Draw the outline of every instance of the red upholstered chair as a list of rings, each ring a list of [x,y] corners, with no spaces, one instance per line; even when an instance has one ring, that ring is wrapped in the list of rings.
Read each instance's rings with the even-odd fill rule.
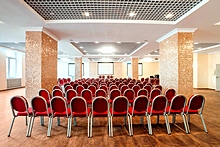
[[[127,85],[123,85],[120,90],[122,95],[124,93],[126,89],[130,89],[129,88]]]
[[[152,87],[152,83],[148,83],[145,85],[148,85]]]
[[[144,86],[144,85],[145,84],[141,83],[136,84],[142,89]]]
[[[149,98],[152,88],[150,85],[146,85],[142,88],[145,89],[148,91],[148,96]]]
[[[67,106],[67,102],[66,102],[65,98],[57,96],[56,96],[52,98],[51,101],[51,106],[52,114],[49,119],[48,125],[48,129],[47,136],[49,137],[51,133],[52,124],[53,120],[54,117],[61,118],[59,117],[64,117],[68,118],[70,115],[70,110]],[[69,128],[68,129],[67,127],[67,137],[70,137],[68,136],[70,133],[68,132],[72,130],[68,130]],[[59,122],[60,123],[58,118],[58,126],[59,124],[60,126]]]
[[[38,116],[42,117],[47,116],[49,118],[51,116],[51,112],[52,113],[50,108],[48,108],[47,102],[44,98],[40,96],[35,96],[37,97],[33,97],[31,101],[32,111],[33,114],[32,114],[29,125],[28,124],[29,130],[29,134],[28,132],[27,137],[30,137],[31,135],[32,130],[34,122],[35,117],[39,117]]]
[[[171,133],[170,128],[169,120],[167,115],[166,112],[167,103],[167,99],[166,97],[162,95],[159,95],[157,96],[153,99],[152,104],[148,106],[147,111],[147,116],[148,126],[149,134],[152,135],[151,117],[153,115],[158,115],[156,116],[162,115],[164,116],[166,124],[167,132],[169,134]],[[159,117],[158,118],[159,120]]]
[[[129,83],[128,86],[131,90],[134,85],[134,83]]]
[[[206,127],[204,119],[202,115],[204,107],[205,99],[203,95],[196,94],[192,96],[191,96],[188,101],[188,103],[184,110],[184,112],[187,116],[188,114],[188,123],[190,123],[190,115],[193,114],[198,114],[200,117],[201,118],[205,133],[206,132],[208,132]],[[190,134],[190,129],[188,126],[188,130]]]
[[[145,89],[140,89],[137,94],[137,96],[143,95],[147,97],[148,97],[148,91]]]
[[[64,84],[68,83],[67,82],[67,79],[65,78],[63,78]]]
[[[155,80],[156,79],[152,78],[151,77],[150,82],[152,85],[155,85]]]
[[[106,93],[104,89],[97,89],[95,95],[95,97],[101,96],[106,97],[107,94]]]
[[[63,92],[59,89],[56,89],[52,91],[52,97],[57,96],[64,97],[64,96]]]
[[[110,91],[109,98],[109,103],[112,103],[113,101],[116,97],[121,95],[121,94],[120,90],[116,89],[114,89]]]
[[[139,96],[134,99],[133,106],[129,107],[129,113],[131,116],[130,120],[131,122],[131,135],[133,135],[133,132],[132,119],[133,116],[144,116],[146,115],[146,111],[149,104],[148,97],[143,95]]]
[[[13,116],[13,118],[11,124],[10,129],[8,133],[8,137],[10,137],[11,132],[14,122],[14,121],[16,117],[20,117],[21,116],[26,117],[26,125],[28,124],[27,121],[27,117],[30,117],[32,115],[32,111],[31,107],[28,107],[28,103],[26,99],[22,96],[15,96],[11,98],[10,103]],[[27,129],[26,136],[29,134],[29,126]]]
[[[171,114],[173,116],[172,123],[175,123],[176,114],[180,114],[181,115],[183,120],[186,133],[188,133],[188,124],[186,119],[186,115],[184,114],[184,110],[186,103],[186,99],[184,95],[177,95],[173,97],[169,106],[167,106],[166,112],[168,116]]]
[[[141,89],[140,86],[136,85],[135,85],[131,88],[133,89],[135,93],[135,97],[137,97],[137,94],[140,89]]]
[[[108,89],[106,85],[102,85],[98,88],[101,89],[105,90],[106,94],[108,94]]]
[[[123,85],[126,85],[124,83],[120,83],[118,86],[119,91]]]
[[[77,91],[78,96],[81,96],[81,93],[83,89],[84,91],[84,87],[82,85],[78,85],[76,88],[76,93]]]
[[[108,118],[109,136],[111,136],[110,132],[111,128],[111,124],[110,122],[111,118],[110,116],[109,109],[108,100],[104,97],[98,96],[100,97],[95,97],[92,101],[92,108],[91,112],[90,125],[90,137],[92,137],[92,133],[93,119],[95,117],[106,117]]]
[[[164,94],[168,100],[168,103],[171,103],[172,98],[176,95],[176,90],[172,88],[167,88],[164,93]]]
[[[87,104],[92,104],[92,100],[93,98],[92,92],[88,89],[84,89],[83,91],[82,89],[81,96],[86,100]]]
[[[53,90],[58,89],[62,91],[62,89],[59,85],[55,85],[52,89]]]
[[[76,88],[79,84],[78,83],[74,83],[72,86],[75,91],[76,89]]]
[[[141,78],[141,82],[144,82],[145,79],[143,78]]]
[[[155,85],[159,85],[160,83],[160,82],[159,78],[156,78],[155,81]]]
[[[152,102],[155,97],[161,94],[161,93],[160,89],[154,88],[150,93],[149,100],[150,98],[150,102]]]
[[[67,83],[63,85],[64,89],[65,89],[66,86],[70,85],[71,87],[70,83]]]
[[[88,84],[87,83],[84,83],[81,85],[85,88],[83,89],[88,89]]]
[[[119,88],[115,85],[113,85],[109,88],[109,92],[110,91],[114,89],[118,89]]]
[[[96,89],[97,88],[93,85],[91,85],[87,88],[92,92],[93,97],[95,97]]]
[[[73,81],[71,81],[70,84],[72,86],[72,88],[75,82]]]
[[[67,78],[67,83],[70,83],[71,81],[71,79],[69,78]]]
[[[110,107],[111,119],[111,133],[110,131],[112,138],[113,136],[113,126],[112,122],[114,117],[125,117],[126,120],[126,116],[127,117],[129,132],[130,137],[132,135],[131,132],[130,118],[130,114],[128,112],[129,107],[129,103],[128,99],[124,96],[119,96],[117,97],[113,100],[112,107],[111,109]],[[126,125],[126,123],[123,124]]]
[[[156,86],[153,88],[157,88],[161,90],[162,92],[162,86],[160,85],[155,85]]]
[[[66,85],[64,89],[65,89],[65,94],[69,89],[73,89],[74,88],[70,85]]]
[[[135,99],[135,93],[133,89],[126,89],[123,95],[126,97],[131,105],[133,104],[133,100]]]
[[[46,89],[40,89],[39,92],[39,96],[42,96],[46,101],[49,107],[50,103],[51,96],[48,90]]]
[[[74,118],[79,117],[86,117],[88,120],[88,125],[87,123],[88,127],[87,126],[88,130],[88,137],[90,137],[90,113],[91,109],[87,107],[87,103],[85,99],[83,97],[77,96],[72,99],[71,98],[70,107],[71,113],[69,118],[68,119],[68,125],[69,135],[68,133],[67,137],[71,137],[71,133],[72,121],[73,116]]]
[[[65,95],[66,99],[68,103],[69,105],[71,100],[71,99],[76,96],[77,96],[77,92],[73,89],[69,89],[69,91],[68,89]]]

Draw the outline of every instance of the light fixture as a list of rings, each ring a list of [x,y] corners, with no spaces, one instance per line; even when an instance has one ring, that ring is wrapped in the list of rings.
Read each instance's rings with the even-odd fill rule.
[[[96,41],[94,42],[97,44],[100,42]]]
[[[109,46],[105,47],[102,47],[100,50],[101,53],[111,53],[115,52],[115,49],[113,47]]]
[[[140,44],[142,42],[137,42],[135,43]]]
[[[82,49],[83,47],[82,46],[78,47]]]
[[[173,17],[174,15],[171,13],[169,13],[165,15],[165,18],[168,19]]]
[[[122,42],[117,42],[119,44]]]
[[[88,51],[84,50],[83,52],[86,53]]]
[[[157,50],[153,52],[159,52]]]
[[[194,44],[200,44],[198,42],[194,42]]]
[[[130,12],[129,15],[129,17],[132,17],[136,15],[136,13],[132,12]]]
[[[89,15],[89,12],[85,12],[84,15],[87,17],[89,17],[90,13]]]
[[[73,42],[77,44],[80,42]]]
[[[15,42],[13,43],[18,44],[20,42]]]

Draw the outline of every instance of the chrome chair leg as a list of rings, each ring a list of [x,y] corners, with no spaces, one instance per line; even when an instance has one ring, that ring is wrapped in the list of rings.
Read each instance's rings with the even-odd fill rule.
[[[8,134],[8,137],[10,137],[11,131],[14,123],[15,117],[13,117],[10,127]]]

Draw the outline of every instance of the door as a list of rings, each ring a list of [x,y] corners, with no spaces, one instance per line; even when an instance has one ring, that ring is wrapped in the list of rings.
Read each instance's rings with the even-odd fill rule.
[[[220,64],[216,64],[216,89],[214,90],[219,91],[220,91]]]

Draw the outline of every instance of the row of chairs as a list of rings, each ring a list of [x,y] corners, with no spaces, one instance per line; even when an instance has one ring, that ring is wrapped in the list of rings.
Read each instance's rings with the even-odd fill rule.
[[[65,98],[57,96],[53,97],[50,102],[50,108],[46,101],[43,97],[39,96],[32,98],[31,103],[31,107],[28,107],[28,102],[24,97],[20,96],[16,96],[12,97],[10,101],[13,114],[13,118],[10,129],[8,135],[9,137],[11,132],[15,118],[19,116],[26,116],[26,125],[27,123],[27,117],[30,117],[30,121],[29,121],[26,135],[27,137],[31,136],[33,126],[35,117],[41,116],[48,116],[49,120],[48,123],[48,127],[47,136],[51,136],[51,130],[54,117],[61,118],[59,117],[64,117],[68,118],[67,137],[71,137],[72,118],[79,117],[86,117],[88,120],[88,137],[92,137],[93,117],[107,117],[108,119],[109,136],[113,138],[113,126],[112,122],[114,117],[123,117],[127,118],[127,120],[129,135],[132,136],[133,132],[132,120],[133,116],[147,116],[148,130],[150,135],[152,135],[151,116],[155,115],[158,116],[157,122],[159,123],[159,116],[164,115],[167,131],[169,135],[171,132],[170,125],[168,117],[171,113],[173,116],[173,123],[175,123],[175,118],[176,114],[180,114],[183,120],[186,133],[190,133],[190,130],[188,122],[190,122],[190,114],[198,114],[201,118],[204,128],[205,132],[208,132],[202,115],[205,101],[205,98],[201,95],[194,95],[189,98],[187,105],[185,96],[181,95],[176,95],[172,100],[170,105],[168,105],[168,99],[163,95],[159,95],[154,98],[152,102],[146,96],[142,95],[135,98],[133,105],[129,107],[129,103],[128,99],[124,96],[119,96],[114,99],[112,103],[112,107],[110,107],[108,100],[104,97],[99,96],[92,99],[92,107],[88,108],[86,100],[82,97],[78,96],[72,98],[68,108],[68,104]],[[186,115],[188,115],[188,119],[186,119]]]

